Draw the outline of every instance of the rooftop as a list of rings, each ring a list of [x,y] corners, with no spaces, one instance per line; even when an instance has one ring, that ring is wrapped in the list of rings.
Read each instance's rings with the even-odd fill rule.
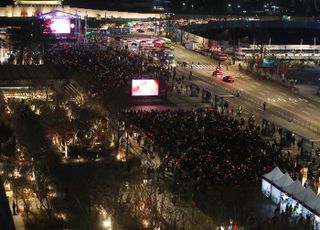
[[[14,3],[16,5],[46,5],[57,6],[61,6],[63,0],[15,0]]]

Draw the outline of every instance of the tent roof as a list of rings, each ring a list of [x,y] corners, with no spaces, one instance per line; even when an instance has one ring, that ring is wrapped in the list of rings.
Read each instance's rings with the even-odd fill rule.
[[[308,187],[303,190],[303,191],[299,193],[294,195],[293,197],[297,199],[302,202],[305,202],[316,199],[317,196],[310,187]]]
[[[276,166],[273,170],[268,173],[263,175],[263,177],[267,179],[268,180],[273,182],[273,181],[278,179],[282,177],[284,175],[281,170],[277,167]]]
[[[285,173],[282,177],[278,179],[273,181],[274,184],[280,188],[282,188],[286,186],[288,186],[293,183],[293,181],[289,175],[288,173]]]
[[[39,18],[44,19],[48,19],[57,18],[61,19],[62,18],[66,18],[70,19],[70,18],[74,19],[81,18],[80,16],[76,14],[72,14],[68,13],[58,10],[53,10],[53,11],[40,15]]]
[[[304,188],[301,184],[299,180],[294,181],[292,184],[291,184],[287,186],[283,187],[283,191],[287,192],[287,193],[292,195],[297,194],[303,191],[304,189]]]
[[[316,198],[308,201],[304,203],[307,204],[305,205],[313,210],[317,210],[315,209],[320,208],[320,196],[316,196]]]

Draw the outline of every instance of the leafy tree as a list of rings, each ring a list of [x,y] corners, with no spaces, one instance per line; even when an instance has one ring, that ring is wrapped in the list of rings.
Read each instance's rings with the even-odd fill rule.
[[[43,150],[47,143],[44,137],[43,129],[40,123],[39,116],[33,113],[30,108],[23,104],[21,104],[16,107],[13,117],[13,127],[15,135],[20,144],[26,151],[25,153],[27,158],[31,159],[33,157],[36,161],[41,156],[36,155]]]
[[[22,65],[22,61],[25,54],[29,52],[32,53],[35,51],[41,52],[48,47],[50,43],[54,40],[54,35],[48,31],[45,32],[46,26],[44,22],[40,20],[32,20],[28,21],[20,22],[19,26],[10,28],[7,31],[9,35],[9,42],[10,46],[13,51],[19,51],[17,58],[17,63]]]
[[[0,131],[1,129],[0,136],[0,154],[4,154],[5,156],[12,157],[15,151],[15,143],[16,145],[15,139],[13,134],[13,130],[6,124],[5,123],[0,121]]]

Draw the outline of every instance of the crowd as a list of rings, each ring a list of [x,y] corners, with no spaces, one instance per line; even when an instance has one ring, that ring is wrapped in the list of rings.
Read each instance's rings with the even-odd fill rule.
[[[152,139],[157,146],[162,163],[160,169],[160,173],[167,171],[172,173],[177,184],[189,181],[196,182],[193,184],[206,186],[210,184],[252,182],[258,180],[260,176],[269,171],[276,165],[290,172],[297,172],[299,166],[290,158],[280,158],[280,150],[276,148],[264,140],[260,135],[260,127],[256,125],[252,125],[248,126],[246,122],[239,121],[231,117],[225,116],[213,110],[207,109],[197,109],[199,110],[187,111],[182,110],[174,111],[140,111],[130,110],[124,111],[124,117],[131,125],[143,130],[148,137]],[[293,178],[297,175],[292,174]]]
[[[119,48],[112,48],[108,46],[101,47],[99,43],[89,43],[87,44],[81,44],[60,48],[54,47],[56,48],[49,49],[45,56],[45,63],[65,66],[72,70],[80,71],[86,74],[85,85],[89,85],[89,93],[92,94],[104,92],[116,88],[129,88],[132,79],[160,79],[160,84],[169,78],[170,72],[165,65],[159,64],[155,64],[146,60],[138,55],[130,52],[128,50]]]
[[[236,183],[257,181],[261,175],[269,171],[276,165],[291,172],[297,171],[297,165],[292,158],[280,158],[280,151],[270,144],[265,142],[260,135],[261,131],[259,126],[253,125],[251,121],[249,126],[245,123],[231,117],[222,115],[215,111],[207,109],[201,109],[192,111],[139,111],[129,110],[124,112],[125,120],[131,124],[144,131],[158,148],[161,160],[160,174],[168,171],[173,173],[175,182],[190,180],[199,185],[222,183]],[[54,48],[45,54],[45,61],[49,63],[67,66],[72,70],[77,70],[85,73],[86,83],[90,85],[89,93],[102,95],[106,91],[113,88],[122,88],[128,86],[133,78],[156,78],[167,82],[171,73],[165,66],[149,62],[141,57],[125,49],[102,46],[97,42],[87,43],[62,48]],[[183,77],[174,79],[179,83],[186,81]],[[171,77],[175,78],[175,74]]]

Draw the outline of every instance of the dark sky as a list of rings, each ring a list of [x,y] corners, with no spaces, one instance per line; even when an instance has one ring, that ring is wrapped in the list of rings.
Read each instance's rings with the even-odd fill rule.
[[[108,5],[112,4],[116,4],[120,2],[140,2],[151,1],[152,3],[152,0],[134,0],[136,1],[130,0],[64,0],[64,4],[67,5],[81,6],[85,6],[89,7],[89,6],[94,8],[99,7],[108,7]],[[0,6],[9,5],[13,4],[13,0],[0,0]]]

